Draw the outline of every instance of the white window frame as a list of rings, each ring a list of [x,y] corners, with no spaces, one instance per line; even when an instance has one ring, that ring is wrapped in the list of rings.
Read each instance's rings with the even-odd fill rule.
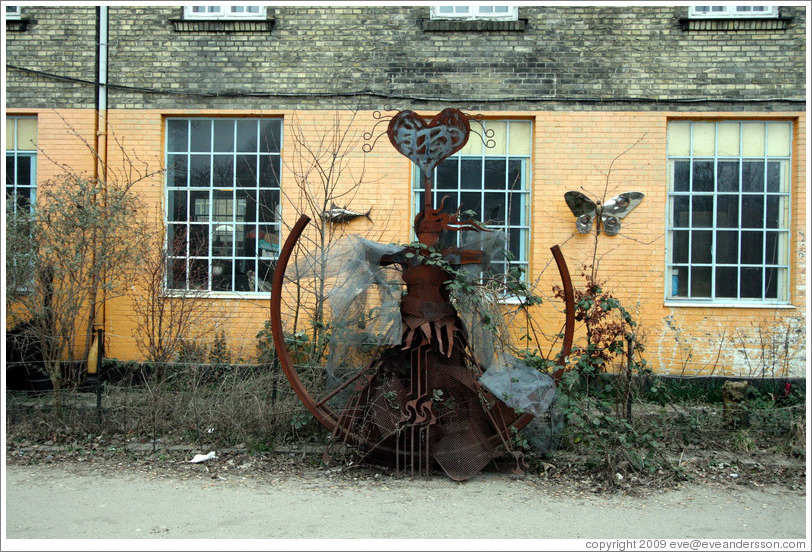
[[[501,20],[514,21],[518,19],[518,7],[514,5],[497,4],[493,5],[465,4],[444,4],[432,6],[430,10],[430,16],[432,20]],[[489,11],[494,8],[500,8],[499,12]],[[448,11],[449,8],[453,8],[453,11]]]
[[[793,153],[791,142],[788,156],[768,156],[768,125],[778,123],[787,125],[787,121],[753,120],[725,120],[713,122],[718,126],[714,155],[694,155],[692,150],[688,156],[668,155],[669,181],[666,220],[666,251],[665,304],[671,306],[684,306],[699,305],[729,307],[773,307],[790,306],[791,295],[789,286],[791,270],[790,244],[791,232],[791,172],[787,172],[785,185],[777,191],[768,189],[769,162],[786,163],[791,167]],[[765,188],[763,192],[751,192],[743,190],[736,192],[719,191],[715,185],[713,191],[675,191],[674,186],[675,161],[687,161],[693,164],[694,160],[713,162],[713,182],[717,184],[719,161],[738,161],[741,172],[746,161],[763,161],[765,169]],[[742,150],[743,136],[740,129],[739,155],[718,155],[719,148],[718,125],[722,123],[754,123],[765,123],[764,156],[747,156]],[[764,197],[763,223],[758,227],[730,226],[717,226],[717,205],[724,196],[739,198],[737,211],[740,221],[744,215],[743,202],[746,197]],[[678,197],[688,198],[688,211],[695,196],[712,197],[712,223],[708,226],[694,226],[689,213],[687,225],[676,225],[675,205]],[[720,263],[716,240],[719,231],[727,233],[738,232],[738,250],[736,263]],[[747,263],[742,260],[742,242],[744,232],[762,232],[762,263]],[[712,236],[710,262],[695,262],[692,258],[691,244],[693,237],[692,232],[710,232]],[[717,296],[717,269],[735,268],[737,272],[737,297]],[[761,269],[761,297],[742,297],[742,271],[749,268]],[[694,269],[710,268],[709,296],[692,296],[692,280]],[[782,225],[776,228],[767,226],[769,197],[784,199],[784,207],[779,203],[779,220],[781,208],[787,212]],[[674,232],[686,232],[690,234],[686,261],[674,260]],[[765,258],[768,250],[766,237],[768,233],[783,234],[783,245],[780,238],[776,242],[776,255],[785,262],[768,263]],[[767,297],[767,285],[765,275],[771,269],[783,277],[776,281],[776,297]],[[686,295],[678,295],[679,283],[674,269],[687,269]],[[693,125],[701,121],[682,121],[691,123],[693,137]],[[693,179],[693,170],[689,168],[689,178]],[[790,137],[794,131],[790,123]]]
[[[13,124],[13,144],[6,144],[6,156],[14,158],[14,175],[12,175],[12,194],[16,195],[18,188],[29,188],[29,205],[32,210],[36,203],[37,181],[36,182],[37,166],[37,151],[33,143],[31,148],[20,147],[18,136],[18,121],[22,119],[32,120],[36,121],[38,117],[30,116],[7,116],[6,120],[6,124]],[[17,180],[19,161],[20,158],[30,159],[29,178],[30,184],[26,185],[20,185]],[[12,211],[16,213],[18,206],[16,200]]]
[[[725,4],[723,5],[694,5],[689,7],[689,18],[700,19],[725,18],[778,18],[778,6],[774,5],[732,4]],[[756,10],[753,8],[761,8]]]
[[[266,19],[267,7],[251,4],[207,4],[205,5],[184,6],[184,19],[212,20],[213,19],[237,19],[241,20],[250,19]]]
[[[469,141],[479,142],[481,146],[478,153],[464,153],[468,147],[443,161],[442,163],[457,162],[457,175],[456,188],[443,188],[437,184],[438,167],[434,171],[432,186],[432,203],[436,209],[444,196],[450,196],[445,205],[445,210],[460,208],[460,219],[466,219],[465,211],[472,207],[465,204],[462,194],[479,194],[480,209],[487,204],[486,196],[504,194],[505,220],[500,225],[484,219],[489,229],[503,231],[507,234],[507,247],[511,250],[511,232],[519,232],[519,238],[514,242],[518,247],[518,251],[512,251],[514,258],[505,262],[505,273],[508,267],[518,267],[524,270],[524,278],[528,277],[529,269],[531,238],[531,225],[529,214],[531,205],[532,161],[532,150],[522,154],[511,153],[510,138],[510,128],[512,123],[526,125],[530,125],[531,149],[534,123],[528,120],[506,119],[484,121],[487,129],[488,122],[499,123],[506,123],[504,153],[494,154],[483,141],[490,138],[482,138],[472,132]],[[505,188],[498,190],[486,187],[485,182],[485,160],[505,160]],[[466,188],[462,186],[461,179],[464,160],[481,161],[481,185],[476,188]],[[423,183],[420,169],[412,163],[412,201],[413,217],[422,207]],[[522,182],[515,188],[511,189],[509,179],[510,161],[521,161]],[[519,197],[519,212],[511,212],[511,201],[513,193]],[[482,218],[483,213],[477,211],[476,218]]]
[[[166,118],[166,160],[164,214],[167,245],[177,237],[183,250],[178,252],[167,246],[169,266],[164,290],[170,294],[182,294],[190,291],[203,292],[210,296],[268,295],[274,266],[279,253],[281,229],[281,186],[283,123],[281,118],[215,118],[174,116]],[[240,124],[257,122],[254,148],[240,147]],[[278,136],[273,133],[273,148],[262,148],[262,122],[278,121]],[[224,128],[231,124],[230,146],[220,148],[218,137],[230,137],[227,133],[216,134],[218,126]],[[195,140],[193,134],[197,126],[208,127],[208,145]],[[185,144],[171,137],[172,126],[181,131],[185,122]],[[240,181],[243,158],[254,185]],[[276,181],[264,186],[259,182],[269,168]],[[193,174],[200,169],[209,181],[193,180]],[[172,271],[176,262],[184,281],[174,278]],[[261,204],[263,193],[273,207],[263,210]],[[247,193],[253,205],[252,212],[245,212]],[[185,219],[176,216],[172,211],[178,208],[185,213]],[[190,271],[205,276],[192,281]],[[203,247],[195,250],[195,237]],[[242,252],[237,245],[237,239],[244,245]],[[248,256],[249,245],[254,253]]]
[[[21,19],[21,7],[14,5],[5,5],[5,16],[7,20],[17,20]]]
[[[12,181],[6,183],[6,200],[12,202],[11,216],[15,217],[21,208],[17,195],[19,189],[24,188],[28,190],[27,203],[30,213],[35,211],[37,200],[37,147],[35,143],[26,144],[32,147],[20,147],[18,131],[18,121],[25,119],[37,121],[37,116],[6,116],[6,131],[9,125],[13,125],[11,143],[6,145],[6,161],[4,161],[6,170],[6,178]],[[29,184],[21,185],[18,180],[19,170],[19,161],[22,157],[29,160],[29,171],[28,178]],[[13,159],[14,168],[12,175],[8,174],[8,157]],[[27,285],[17,289],[18,292],[26,293],[33,287]],[[29,253],[29,263],[34,263],[30,257],[33,253]],[[11,193],[9,198],[9,190]]]

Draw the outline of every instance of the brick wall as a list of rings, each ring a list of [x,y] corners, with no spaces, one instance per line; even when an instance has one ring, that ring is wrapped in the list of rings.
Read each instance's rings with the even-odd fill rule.
[[[679,20],[687,16],[687,7],[661,6],[632,7],[522,6],[519,11],[520,24],[483,26],[507,30],[458,30],[466,24],[429,23],[429,6],[337,7],[268,7],[269,24],[258,30],[213,30],[205,23],[180,25],[181,7],[139,7],[110,5],[110,106],[118,108],[185,108],[252,109],[341,108],[361,101],[360,108],[415,107],[435,109],[448,103],[474,110],[500,109],[689,110],[749,109],[755,100],[762,111],[799,109],[805,96],[805,10],[802,6],[781,7],[782,28],[752,28],[745,30],[683,30]],[[23,10],[31,21],[24,32],[7,32],[9,64],[52,74],[94,81],[95,9],[83,7],[30,7]],[[7,68],[9,107],[83,107],[94,99],[92,87]],[[338,95],[362,91],[360,99]]]
[[[62,78],[22,71],[6,66],[6,82],[7,108],[45,107],[60,108],[92,108],[95,103],[95,89],[92,83],[97,80],[96,11],[94,7],[69,7],[22,7],[23,17],[28,18],[28,25],[20,31],[7,29],[5,37],[8,64],[58,76]]]
[[[665,129],[669,118],[685,116],[679,112],[534,112],[510,111],[499,116],[529,118],[534,121],[532,173],[532,238],[529,276],[546,298],[534,315],[547,332],[553,332],[563,321],[559,303],[552,298],[552,286],[559,281],[549,249],[555,243],[561,246],[576,285],[582,282],[581,266],[591,263],[596,234],[579,235],[563,199],[564,191],[582,189],[590,195],[600,195],[608,182],[609,195],[633,189],[647,194],[644,200],[624,222],[619,236],[600,236],[597,248],[600,277],[639,322],[646,346],[646,356],[655,371],[663,373],[757,375],[768,355],[776,358],[779,375],[803,375],[805,358],[803,309],[806,299],[806,266],[805,117],[801,114],[774,114],[778,118],[792,118],[796,121],[793,168],[792,252],[791,305],[785,308],[666,307],[664,299],[666,169],[665,164]],[[282,184],[288,197],[282,211],[287,225],[297,218],[299,163],[295,140],[317,143],[337,129],[347,128],[352,145],[338,191],[363,183],[349,206],[356,209],[372,209],[373,224],[362,218],[346,229],[379,242],[407,242],[411,239],[410,168],[408,161],[396,153],[384,137],[368,155],[361,152],[362,136],[375,122],[372,112],[351,113],[313,110],[268,112],[285,119]],[[125,151],[152,167],[161,167],[163,156],[163,117],[186,111],[142,110],[111,110],[110,125]],[[209,299],[211,309],[221,314],[220,328],[226,332],[233,353],[249,359],[255,353],[256,335],[267,319],[268,301],[255,298],[222,298]],[[93,170],[82,144],[67,132],[66,123],[89,136],[93,133],[93,110],[40,111],[39,115],[42,154],[57,158],[66,155],[88,170]],[[140,358],[133,337],[135,324],[128,296],[109,303],[107,311],[108,353],[115,358]],[[150,213],[162,213],[163,187],[160,177],[141,181],[136,191]],[[41,178],[57,173],[55,165],[40,161]],[[250,114],[237,110],[199,112],[208,116]],[[117,146],[111,149],[111,167],[121,166]],[[737,118],[742,114],[725,112],[705,114],[710,117]]]
[[[596,195],[606,185],[606,172],[614,159],[631,147],[613,166],[608,191],[642,190],[647,197],[624,222],[621,235],[599,239],[601,275],[641,322],[652,367],[659,372],[756,375],[765,355],[781,355],[788,375],[805,374],[806,190],[805,105],[791,100],[805,97],[805,10],[798,6],[780,8],[785,28],[745,30],[681,30],[686,7],[521,7],[520,21],[503,30],[459,30],[460,24],[428,23],[428,7],[325,8],[321,7],[269,7],[270,23],[261,30],[212,31],[179,26],[181,7],[110,7],[110,131],[132,155],[155,167],[163,161],[163,117],[171,115],[283,116],[286,122],[282,186],[288,193],[296,187],[294,129],[311,141],[331,132],[336,115],[347,121],[354,116],[355,149],[348,159],[347,178],[365,182],[350,206],[372,210],[373,224],[361,219],[350,228],[380,242],[408,242],[411,219],[409,163],[382,138],[370,154],[360,153],[361,134],[374,127],[373,108],[418,109],[427,114],[448,104],[495,117],[520,117],[534,119],[531,276],[547,293],[557,280],[548,247],[560,243],[577,282],[580,267],[591,258],[595,236],[578,235],[562,197],[565,191],[582,188]],[[721,118],[788,118],[795,122],[792,179],[791,307],[779,309],[670,307],[664,305],[666,181],[665,130],[670,116]],[[41,149],[37,178],[43,182],[59,171],[45,156],[93,171],[83,145],[66,129],[66,120],[93,144],[95,117],[95,8],[24,7],[30,19],[25,31],[6,31],[8,63],[37,73],[7,67],[7,110],[13,114],[37,114]],[[267,315],[267,300],[211,299],[211,305],[223,313],[234,350],[249,357]],[[128,297],[108,305],[109,354],[122,359],[137,358]],[[158,177],[141,182],[137,192],[151,210],[162,214],[163,185]],[[764,347],[765,331],[777,329],[789,338],[771,349]],[[293,224],[295,192],[283,216]],[[554,328],[561,313],[550,312],[545,327]],[[120,166],[115,147],[111,147],[111,167]],[[364,90],[361,96],[338,97],[333,94]],[[534,316],[545,318],[550,300]]]
[[[736,308],[666,305],[664,268],[666,263],[665,225],[667,181],[665,128],[669,119],[686,117],[686,113],[591,112],[536,113],[533,178],[533,250],[531,262],[532,278],[541,278],[540,287],[548,290],[557,279],[548,248],[554,243],[560,243],[576,285],[583,282],[581,267],[592,262],[594,252],[599,264],[598,275],[637,319],[647,347],[644,356],[656,372],[692,375],[763,375],[758,371],[771,361],[788,372],[765,375],[804,375],[805,367],[806,244],[807,197],[806,193],[805,116],[794,117],[790,114],[774,114],[780,121],[790,115],[795,121],[795,142],[793,146],[791,237],[791,304],[788,308]],[[606,186],[608,198],[623,191],[642,191],[646,198],[623,222],[619,236],[600,235],[595,246],[595,231],[588,235],[575,233],[573,218],[562,198],[567,190],[581,190],[593,197],[601,197]],[[736,118],[741,115],[724,112],[702,114],[710,118]]]

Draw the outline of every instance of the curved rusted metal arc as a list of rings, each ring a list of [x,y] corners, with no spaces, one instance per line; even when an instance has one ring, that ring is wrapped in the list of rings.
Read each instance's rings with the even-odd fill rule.
[[[340,438],[354,445],[362,447],[372,445],[354,433],[342,423],[341,417],[337,415],[324,403],[326,399],[321,401],[316,401],[301,381],[294,367],[292,358],[285,342],[281,316],[281,298],[286,270],[294,248],[305,228],[311,219],[303,214],[292,228],[278,256],[276,269],[272,279],[272,284],[270,310],[271,326],[274,345],[279,362],[291,386],[298,397],[311,414],[336,437]],[[368,368],[361,371],[358,376],[368,373]]]
[[[557,385],[566,369],[566,357],[570,354],[574,336],[575,317],[574,302],[574,292],[571,277],[565,260],[558,245],[556,245],[550,248],[555,261],[560,275],[564,292],[565,312],[565,317],[564,335],[561,349],[557,363],[561,366],[552,376]],[[520,431],[534,418],[534,414],[526,413],[518,417],[510,426]]]
[[[363,444],[363,441],[340,424],[338,420],[324,404],[324,401],[318,402],[311,396],[298,377],[285,341],[281,321],[281,297],[286,269],[293,250],[310,218],[303,214],[290,232],[280,252],[272,281],[271,310],[271,328],[276,351],[283,370],[294,391],[305,406],[318,421],[330,431],[341,433],[344,438],[355,443]],[[562,347],[558,362],[562,367],[554,373],[553,377],[557,384],[565,369],[566,359],[571,350],[574,332],[574,294],[568,268],[558,245],[551,248],[558,268],[564,290],[566,320]],[[524,413],[511,423],[510,427],[519,430],[526,426],[533,418],[532,414]]]
[[[574,337],[575,316],[574,291],[570,274],[565,260],[558,245],[554,245],[551,249],[561,277],[564,296],[566,318],[565,323],[564,336],[561,350],[559,356],[558,363],[561,367],[552,375],[557,385],[566,369],[566,360],[571,351]]]
[[[293,362],[285,341],[282,327],[281,310],[281,304],[282,290],[286,269],[293,250],[303,231],[311,219],[303,214],[292,228],[279,254],[275,271],[272,280],[270,315],[272,333],[275,350],[281,366],[294,391],[305,406],[317,420],[331,431],[335,429],[337,421],[326,412],[316,406],[316,402],[301,382],[293,366]]]
[[[286,271],[292,252],[305,228],[311,219],[303,214],[292,228],[278,256],[276,269],[272,279],[271,301],[270,308],[271,327],[275,350],[281,366],[292,388],[303,404],[316,419],[320,423],[334,435],[358,446],[364,446],[367,442],[341,423],[341,419],[325,403],[327,399],[317,402],[312,396],[301,381],[295,368],[284,338],[281,315],[281,302],[282,290]],[[359,375],[366,373],[367,369],[361,371]]]

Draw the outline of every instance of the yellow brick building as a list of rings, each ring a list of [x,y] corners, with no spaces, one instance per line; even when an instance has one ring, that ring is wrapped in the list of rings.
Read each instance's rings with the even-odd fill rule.
[[[228,16],[213,25],[178,8],[111,8],[105,14],[110,41],[106,82],[92,72],[99,52],[92,37],[94,8],[31,8],[20,12],[23,30],[6,29],[10,65],[7,69],[6,137],[8,192],[31,189],[61,174],[61,163],[91,175],[99,169],[87,146],[99,147],[113,173],[126,165],[123,153],[162,173],[139,182],[134,191],[156,222],[175,232],[204,232],[208,250],[198,259],[205,272],[205,302],[226,337],[233,357],[251,361],[256,355],[256,336],[268,318],[269,294],[260,288],[271,277],[259,275],[270,262],[254,241],[252,256],[233,248],[222,260],[213,245],[219,231],[229,240],[284,239],[301,205],[303,147],[322,145],[339,129],[350,142],[336,192],[342,207],[371,214],[338,229],[382,242],[408,243],[418,200],[416,170],[381,136],[391,109],[413,109],[429,119],[448,104],[484,118],[484,128],[495,132],[491,149],[476,134],[454,162],[458,171],[448,189],[455,207],[470,208],[513,233],[512,249],[530,281],[553,308],[552,286],[558,283],[548,247],[560,244],[576,285],[582,284],[581,269],[597,258],[599,276],[639,322],[646,358],[657,374],[804,377],[806,332],[807,133],[803,85],[787,66],[769,82],[720,69],[721,46],[736,42],[739,67],[769,65],[804,33],[805,10],[781,8],[769,27],[738,35],[692,30],[692,19],[670,7],[641,9],[651,25],[659,25],[671,49],[702,49],[692,69],[674,52],[657,64],[613,34],[559,38],[573,48],[605,47],[618,71],[616,77],[585,51],[565,71],[539,52],[538,28],[552,21],[550,8],[521,7],[516,18],[490,21],[494,28],[429,15],[428,7],[390,8],[396,19],[381,17],[354,36],[347,31],[372,8],[327,8],[297,34],[291,30],[314,15],[295,7],[263,11],[263,26],[231,27]],[[645,200],[623,220],[619,235],[579,234],[563,193],[573,190],[604,201],[626,190],[643,192]],[[96,324],[105,332],[107,357],[142,361],[130,296],[105,301]],[[59,66],[36,61],[26,53],[47,43],[50,33],[76,19],[89,28]],[[330,63],[349,45],[374,45],[392,60],[401,41],[408,40],[411,59],[361,65],[342,58],[331,84]],[[239,219],[241,178],[254,178],[247,201],[263,203],[264,162],[273,174],[273,216]],[[458,39],[501,52],[533,51],[519,61],[443,59]],[[556,8],[574,27],[600,17],[624,25],[621,11]],[[193,163],[207,163],[203,220],[197,220]],[[225,52],[226,66],[195,66],[202,52]],[[279,52],[252,53],[273,26]],[[497,195],[489,182],[490,169],[514,176]],[[370,74],[373,84],[390,90],[383,99],[354,85]],[[243,130],[258,133],[261,142],[241,151]],[[167,293],[189,291],[188,258],[184,282],[169,285]],[[628,29],[652,48],[661,48],[638,27]],[[301,33],[310,33],[317,56],[304,50]],[[263,132],[274,127],[273,147],[263,149]],[[537,68],[519,79],[511,80],[524,62]],[[239,164],[256,162],[258,176],[240,172]],[[128,15],[137,16],[137,33],[123,29]],[[217,169],[225,166],[230,184],[216,184]],[[217,193],[222,194],[226,219],[217,219]],[[221,260],[227,265],[221,285],[214,268]],[[545,321],[553,331],[561,321],[554,311]],[[334,43],[320,44],[324,28],[333,33]],[[415,18],[425,25],[419,33],[407,24]],[[359,184],[349,202],[339,195]],[[161,57],[167,48],[181,52],[172,59]],[[424,83],[417,76],[421,66],[430,78]],[[18,177],[24,165],[33,181]],[[141,83],[136,72],[151,70]],[[425,53],[412,50],[422,40]]]

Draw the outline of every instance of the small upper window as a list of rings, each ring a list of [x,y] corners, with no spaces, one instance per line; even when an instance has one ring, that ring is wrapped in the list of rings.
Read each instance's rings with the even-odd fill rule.
[[[744,5],[727,4],[723,5],[703,5],[691,6],[689,9],[689,18],[749,18],[753,17],[768,18],[778,17],[778,10],[777,6],[771,5]]]
[[[266,8],[258,5],[249,5],[216,4],[212,5],[195,5],[184,7],[184,19],[264,19],[266,16]]]
[[[5,11],[6,19],[13,20],[21,18],[21,10],[20,6],[5,5]]]
[[[449,5],[440,5],[431,7],[431,19],[460,19],[471,20],[475,19],[504,20],[518,20],[518,7],[509,5],[481,5],[459,4],[451,4]]]

